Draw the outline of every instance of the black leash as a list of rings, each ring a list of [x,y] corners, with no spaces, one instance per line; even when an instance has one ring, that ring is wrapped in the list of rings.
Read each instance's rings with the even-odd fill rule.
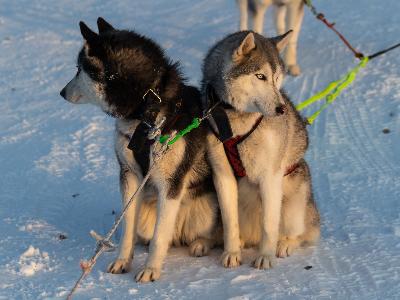
[[[388,52],[393,50],[399,47],[400,47],[400,43],[397,44],[392,46],[388,48],[377,52],[373,54],[368,56],[369,60],[373,59]]]

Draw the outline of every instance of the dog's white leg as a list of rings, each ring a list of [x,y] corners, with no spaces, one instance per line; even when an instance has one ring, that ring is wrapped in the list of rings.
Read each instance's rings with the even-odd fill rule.
[[[304,14],[304,4],[303,0],[296,0],[288,3],[288,29],[292,29],[293,32],[286,50],[285,61],[288,67],[290,75],[296,76],[300,74],[301,70],[297,62],[297,44],[300,31]]]
[[[276,26],[277,34],[280,35],[284,34],[286,31],[286,21],[285,23],[286,12],[287,10],[285,5],[280,5],[276,7],[275,16],[275,22]]]
[[[209,150],[209,156],[213,172],[213,178],[218,197],[218,201],[220,206],[223,225],[224,247],[224,252],[222,256],[222,263],[224,267],[230,268],[239,266],[241,263],[241,256],[239,230],[238,203],[238,192],[236,179],[229,163],[226,157],[224,149],[221,143],[210,143]]]
[[[154,235],[150,243],[149,255],[146,262],[145,268],[136,275],[136,281],[143,283],[156,280],[160,277],[162,264],[167,252],[172,239],[177,215],[179,209],[182,196],[182,192],[176,197],[172,198],[167,196],[167,191],[160,191],[157,206],[157,220]]]
[[[230,268],[239,266],[241,264],[240,243],[238,216],[238,196],[236,178],[231,174],[226,174],[218,172],[214,175],[214,184],[216,188],[221,211],[223,225],[224,239],[224,252],[221,259],[224,267]]]
[[[275,259],[277,243],[279,235],[279,231],[281,211],[282,199],[283,195],[282,188],[283,171],[280,170],[275,172],[268,171],[265,178],[260,183],[260,192],[262,200],[262,223],[261,227],[262,233],[262,238],[259,247],[260,256],[254,261],[254,267],[261,269],[267,269],[274,266],[276,259]]]
[[[140,210],[140,195],[133,202],[125,214],[124,221],[122,240],[119,247],[119,254],[116,260],[108,266],[108,272],[116,274],[129,272],[133,257],[134,247],[136,232],[137,218],[135,218],[136,210]],[[122,197],[122,205],[125,206],[138,187],[139,185],[139,178],[134,174],[125,168],[121,168],[120,175],[120,186]]]
[[[240,27],[239,27],[241,31],[243,30],[247,30],[248,28],[248,0],[237,0],[237,5],[239,6],[240,16]]]

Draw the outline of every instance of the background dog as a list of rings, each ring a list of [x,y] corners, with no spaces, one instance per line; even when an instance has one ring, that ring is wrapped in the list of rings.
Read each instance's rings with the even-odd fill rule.
[[[285,55],[285,62],[288,68],[289,74],[296,76],[300,74],[301,70],[297,62],[297,44],[303,18],[304,14],[304,0],[237,0],[240,11],[240,30],[248,30],[248,19],[249,11],[252,18],[252,27],[254,31],[261,34],[263,32],[264,16],[267,9],[271,4],[275,4],[276,6],[275,18],[276,28],[278,35],[282,35],[288,30],[294,30],[289,40]]]
[[[180,130],[190,124],[193,118],[202,114],[199,90],[186,86],[179,71],[179,66],[166,58],[161,48],[151,40],[132,31],[117,30],[100,17],[98,23],[99,34],[92,31],[82,21],[79,26],[85,42],[78,56],[78,70],[76,75],[61,92],[62,97],[74,104],[92,103],[100,107],[106,113],[117,118],[116,129],[115,150],[120,167],[120,182],[123,207],[127,203],[137,188],[148,169],[152,159],[152,153],[158,143],[152,144],[148,141],[145,121],[154,122],[166,116],[168,129],[165,133],[175,130]],[[207,129],[201,126],[189,135],[177,141],[153,170],[150,183],[146,185],[144,192],[138,195],[125,216],[124,231],[118,257],[109,267],[108,271],[112,273],[123,273],[129,270],[133,257],[136,235],[147,241],[151,240],[149,255],[144,269],[137,274],[136,280],[142,282],[152,281],[159,278],[162,264],[170,243],[190,245],[190,255],[199,256],[206,255],[215,242],[215,236],[218,232],[218,205],[212,182],[211,171],[207,162],[205,144]],[[131,139],[135,146],[133,152],[126,147]]]
[[[236,181],[231,165],[226,156],[223,144],[214,136],[209,136],[210,159],[214,172],[216,187],[221,204],[224,197],[231,200],[230,210],[221,210],[223,218],[236,218],[239,213],[240,237],[245,245],[259,245],[259,255],[254,264],[257,269],[271,268],[275,262],[275,256],[285,257],[301,244],[316,242],[320,234],[319,221],[319,214],[312,196],[310,172],[303,158],[308,145],[307,133],[304,122],[286,95],[281,89],[284,77],[285,69],[279,54],[290,40],[290,32],[275,38],[268,39],[259,34],[247,31],[242,31],[228,36],[212,47],[204,60],[202,91],[204,99],[209,96],[208,89],[212,86],[217,97],[232,108],[226,110],[234,137],[250,135],[236,146],[247,175],[239,180],[239,212],[237,206]],[[236,232],[230,234],[235,246],[239,243]]]

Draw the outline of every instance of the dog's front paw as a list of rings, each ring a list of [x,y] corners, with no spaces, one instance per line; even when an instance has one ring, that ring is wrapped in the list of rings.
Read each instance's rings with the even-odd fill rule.
[[[293,76],[299,76],[301,73],[301,68],[296,64],[297,65],[292,65],[288,66],[288,73]]]
[[[232,268],[237,267],[241,265],[241,253],[239,252],[230,252],[224,251],[221,258],[222,264],[225,268]]]
[[[297,239],[294,239],[286,238],[284,239],[283,239],[278,242],[276,254],[277,257],[284,258],[291,255],[295,249],[299,246]]]
[[[160,273],[161,275],[160,269],[154,268],[145,267],[143,270],[138,273],[137,274],[135,278],[136,282],[144,283],[157,280],[160,278]]]
[[[204,239],[197,239],[190,244],[189,248],[189,252],[191,256],[199,257],[204,256],[208,254],[210,249],[210,246],[208,241]]]
[[[276,258],[272,255],[261,255],[253,262],[253,266],[258,269],[266,269],[273,268],[276,264]]]
[[[132,260],[130,259],[117,259],[107,267],[107,272],[114,274],[118,274],[127,273],[130,271]]]

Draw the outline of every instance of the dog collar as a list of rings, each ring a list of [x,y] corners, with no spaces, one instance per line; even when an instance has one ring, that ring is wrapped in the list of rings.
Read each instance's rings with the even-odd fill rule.
[[[156,89],[151,88],[146,91],[142,97],[143,101],[141,105],[141,112],[134,117],[141,121],[132,134],[129,142],[127,148],[135,152],[141,153],[148,152],[150,147],[154,142],[156,140],[148,138],[149,134],[155,127],[156,120],[161,110],[163,103],[162,99]],[[169,121],[164,123],[161,127],[163,127],[162,132],[168,131],[176,122],[179,118],[178,112],[182,104],[181,98],[175,105],[174,117]]]

